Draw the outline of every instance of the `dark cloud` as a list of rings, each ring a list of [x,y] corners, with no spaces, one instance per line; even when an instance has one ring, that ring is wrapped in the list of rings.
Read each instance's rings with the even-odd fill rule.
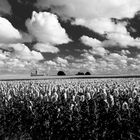
[[[12,13],[11,15],[7,15],[3,16],[5,17],[11,22],[14,27],[20,30],[28,32],[27,31],[27,29],[25,25],[25,21],[29,18],[31,18],[32,12],[35,11],[39,11],[39,7],[38,9],[36,5],[37,0],[8,0],[9,3],[11,7]],[[75,41],[79,39],[83,34],[88,36],[91,37],[96,38],[100,40],[104,40],[105,38],[105,37],[97,33],[92,31],[87,28],[82,26],[72,25],[71,24],[71,20],[69,20],[65,21],[60,18],[64,18],[63,17],[59,17],[59,21],[62,27],[66,29],[66,31],[70,37],[71,39]],[[44,8],[46,9],[40,10],[43,11],[52,12],[51,8],[49,7]]]
[[[140,55],[140,49],[136,48],[138,47],[134,47],[130,46],[132,47],[124,48],[123,49],[123,50],[127,50],[131,53],[127,55],[129,56],[127,57],[135,58],[139,53]],[[106,49],[112,53],[121,53],[122,49],[122,48],[121,48],[117,46],[112,46],[114,47],[107,47]]]
[[[26,31],[25,22],[27,18],[31,17],[32,11],[37,10],[35,6],[34,7],[34,3],[36,3],[36,0],[8,0],[8,1],[11,6],[12,11],[12,15],[6,15],[5,17],[12,23],[14,27],[21,30]]]
[[[0,15],[2,16],[11,14],[12,10],[11,12],[11,6],[8,2],[7,0],[0,0]]]
[[[106,37],[89,29],[83,26],[77,25],[73,25],[71,24],[72,20],[73,20],[75,19],[66,20],[66,21],[61,19],[60,17],[59,20],[59,21],[62,27],[65,28],[66,31],[70,38],[75,41],[78,41],[81,36],[85,35],[90,37],[95,38],[101,41],[106,40]]]
[[[79,41],[74,41],[76,42],[71,42],[67,44],[58,45],[55,47],[59,48],[60,51],[56,54],[46,53],[42,53],[46,61],[47,60],[51,60],[55,57],[62,56],[60,57],[65,57],[70,55],[74,57],[76,59],[80,59],[81,57],[81,52],[82,54],[84,50],[86,50],[90,49],[90,47],[83,44]]]
[[[140,37],[140,11],[138,11],[133,18],[124,18],[120,19],[112,18],[112,21],[117,24],[117,23],[126,22],[127,23],[126,27],[128,32],[129,32],[131,36],[135,38]]]
[[[47,7],[51,7],[53,11],[57,13],[62,16],[72,17],[81,18],[110,18],[112,17],[122,19],[120,18],[127,17],[133,17],[133,16],[140,8],[140,1],[138,0],[127,0],[123,1],[119,0],[105,0],[107,1],[101,0],[100,2],[100,4],[98,0],[88,0],[88,2],[84,0],[37,0],[37,2],[36,6],[41,9],[45,9]]]
[[[127,28],[130,33],[130,35],[134,37],[135,38],[140,37],[140,11],[138,12],[137,13],[134,17],[135,18],[129,19],[128,20],[128,24]]]

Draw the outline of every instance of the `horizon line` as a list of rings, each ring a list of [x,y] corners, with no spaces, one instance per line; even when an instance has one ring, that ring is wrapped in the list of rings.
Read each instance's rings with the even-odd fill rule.
[[[101,78],[101,79],[108,78],[140,78],[140,74],[132,74],[134,75],[130,74],[132,75],[124,74],[125,75],[119,74],[121,75],[63,75],[65,76],[52,75],[48,76],[50,75],[44,76],[35,76],[25,75],[21,75],[21,77],[15,77],[17,76],[15,75],[7,75],[7,76],[7,78],[5,75],[1,76],[0,74],[0,81],[8,81],[12,80],[10,81],[23,80],[40,80],[55,79],[82,79],[82,78],[86,79],[90,78],[90,79],[94,78],[92,79]],[[9,76],[10,76],[12,77],[8,77]],[[19,76],[19,74],[17,75]]]

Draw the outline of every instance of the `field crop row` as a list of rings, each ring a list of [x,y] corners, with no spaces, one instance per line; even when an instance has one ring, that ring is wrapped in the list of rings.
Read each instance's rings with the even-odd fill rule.
[[[32,80],[4,81],[0,82],[0,139],[29,140],[38,140],[71,139],[80,140],[85,139],[102,140],[114,140],[112,139],[129,140],[140,139],[140,79],[56,79],[58,80],[53,79],[51,80]]]

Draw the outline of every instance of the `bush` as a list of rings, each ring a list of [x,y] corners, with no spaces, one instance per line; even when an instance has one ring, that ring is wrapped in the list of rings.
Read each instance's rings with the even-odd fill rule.
[[[91,73],[90,72],[86,72],[85,75],[91,75]]]
[[[75,75],[84,75],[84,73],[83,72],[79,72]]]
[[[58,76],[62,76],[66,75],[63,71],[59,71],[57,74]]]

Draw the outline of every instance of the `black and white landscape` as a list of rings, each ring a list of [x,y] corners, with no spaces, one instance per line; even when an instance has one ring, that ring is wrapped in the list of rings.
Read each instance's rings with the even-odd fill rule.
[[[0,0],[0,140],[140,140],[140,0]]]

